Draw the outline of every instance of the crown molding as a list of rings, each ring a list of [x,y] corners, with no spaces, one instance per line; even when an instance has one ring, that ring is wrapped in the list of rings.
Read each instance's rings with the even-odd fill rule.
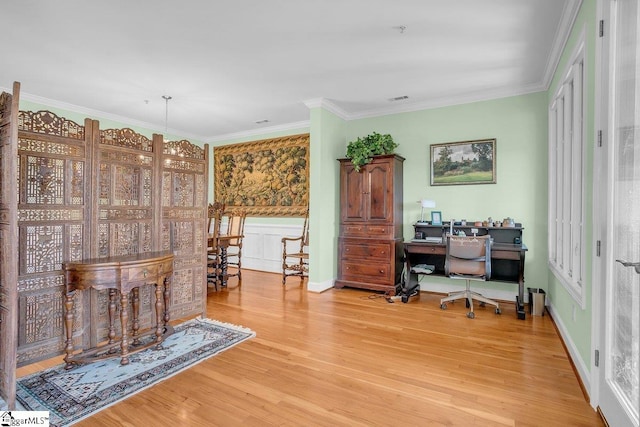
[[[487,91],[480,91],[462,94],[454,96],[445,96],[438,98],[433,98],[427,101],[422,102],[410,103],[388,107],[361,111],[350,114],[346,120],[352,120],[404,113],[451,106],[498,99],[544,91],[546,89],[540,84],[532,84],[527,86],[511,87]]]
[[[226,134],[216,136],[205,139],[205,143],[212,143],[236,139],[243,139],[249,137],[271,133],[287,131],[304,128],[310,128],[310,123],[309,119],[304,121],[294,122],[280,125],[276,125],[268,127],[263,127],[259,129]]]
[[[313,98],[315,99],[306,100],[302,102],[310,109],[315,108],[322,108],[334,114],[340,118],[344,120],[349,120],[350,114],[345,110],[341,108],[333,102],[325,98]]]
[[[583,2],[582,0],[569,0],[564,7],[559,26],[554,38],[554,42],[551,50],[548,59],[543,78],[543,82],[544,90],[548,90],[555,74],[564,50]]]
[[[27,93],[20,91],[20,99],[40,104],[46,106],[84,115],[94,119],[106,119],[121,123],[125,125],[141,127],[160,134],[167,135],[172,135],[202,141],[206,139],[204,136],[194,134],[177,129],[167,128],[166,130],[156,124],[133,119],[127,117],[88,108]],[[10,90],[0,86],[0,91],[5,91],[10,92]]]

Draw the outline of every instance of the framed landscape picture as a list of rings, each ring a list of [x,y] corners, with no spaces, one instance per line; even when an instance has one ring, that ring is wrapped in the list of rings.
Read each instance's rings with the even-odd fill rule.
[[[437,144],[431,144],[430,164],[431,178],[430,182],[431,186],[474,184],[496,184],[496,139],[477,140]]]

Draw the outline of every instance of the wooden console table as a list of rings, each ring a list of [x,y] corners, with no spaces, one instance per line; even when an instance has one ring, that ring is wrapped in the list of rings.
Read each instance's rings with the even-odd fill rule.
[[[65,313],[66,340],[65,353],[66,369],[70,368],[75,364],[86,363],[105,358],[120,356],[122,366],[129,363],[128,355],[159,344],[173,331],[168,323],[170,319],[169,308],[169,297],[170,279],[173,273],[173,263],[174,255],[168,251],[112,257],[91,259],[75,262],[63,263],[66,284]],[[108,343],[104,345],[74,354],[73,335],[73,321],[75,294],[77,290],[85,290],[91,288],[98,290],[109,289],[109,303],[108,307],[109,323]],[[147,284],[155,284],[155,299],[156,327],[142,335],[139,334],[139,287]],[[120,296],[120,321],[122,333],[120,339],[116,341],[114,322],[118,292]],[[128,318],[129,293],[132,293],[132,342],[130,346],[127,328]],[[145,345],[140,342],[141,337],[154,334],[155,338]]]

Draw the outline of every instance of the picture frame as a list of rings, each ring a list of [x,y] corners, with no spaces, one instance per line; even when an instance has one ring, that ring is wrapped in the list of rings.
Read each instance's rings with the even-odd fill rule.
[[[431,211],[431,225],[442,225],[442,216],[441,211]]]
[[[496,138],[490,139],[475,140],[437,144],[431,144],[430,149],[430,186],[479,184],[496,184]]]

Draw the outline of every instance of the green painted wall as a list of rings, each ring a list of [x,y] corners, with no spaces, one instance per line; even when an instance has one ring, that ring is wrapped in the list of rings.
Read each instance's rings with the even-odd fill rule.
[[[323,283],[332,286],[333,282],[337,275],[337,239],[339,232],[339,163],[337,159],[343,156],[346,148],[344,134],[346,126],[346,122],[332,113],[322,108],[312,108],[311,113],[311,167],[310,180],[311,184],[310,211],[310,230],[311,234],[310,249],[310,282]],[[319,233],[313,232],[320,229]]]
[[[547,236],[546,232],[547,212],[547,93],[541,92],[527,95],[360,120],[347,123],[347,141],[374,131],[391,134],[399,145],[396,152],[406,158],[404,165],[404,238],[409,239],[413,234],[413,225],[420,217],[420,205],[416,202],[424,197],[437,201],[434,210],[441,211],[444,219],[486,220],[490,215],[494,220],[511,217],[525,226],[523,240],[530,250],[526,256],[526,286],[547,289]],[[480,185],[430,186],[430,144],[481,139],[496,138],[497,183]],[[514,289],[513,285],[493,283],[486,286],[504,290]],[[429,279],[447,283],[447,279],[434,278]]]
[[[578,43],[581,32],[585,32],[585,107],[585,122],[584,126],[586,146],[586,191],[585,196],[586,216],[585,225],[586,229],[585,258],[591,261],[593,254],[592,250],[594,246],[593,237],[593,162],[595,123],[595,49],[598,38],[597,33],[596,0],[584,0],[567,43],[548,92],[547,107],[550,102],[564,76],[568,62]],[[549,285],[548,296],[553,303],[556,316],[566,329],[586,368],[590,370],[591,366],[592,299],[592,277],[591,262],[587,261],[584,289],[586,298],[584,310],[578,304],[549,270],[547,272]],[[575,319],[573,315],[575,309]]]

